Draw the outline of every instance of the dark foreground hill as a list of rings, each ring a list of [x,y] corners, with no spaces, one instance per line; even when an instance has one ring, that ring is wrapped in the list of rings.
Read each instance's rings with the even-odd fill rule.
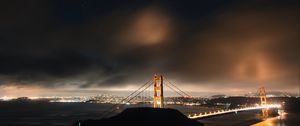
[[[85,120],[79,121],[74,124],[74,126],[204,126],[203,124],[194,120],[189,119],[184,115],[177,110],[173,109],[164,109],[144,108],[130,108],[125,110],[119,114],[110,118],[105,119],[93,120]]]

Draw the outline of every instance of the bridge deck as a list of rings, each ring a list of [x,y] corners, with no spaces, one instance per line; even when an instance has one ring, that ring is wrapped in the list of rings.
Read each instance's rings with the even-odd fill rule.
[[[254,110],[261,109],[276,108],[280,108],[281,106],[282,105],[273,104],[269,104],[271,105],[259,106],[252,107],[240,108],[234,109],[224,110],[213,112],[206,113],[206,112],[202,114],[202,113],[191,115],[188,116],[188,118],[192,119],[196,119],[206,117],[218,115],[230,113],[243,111]]]

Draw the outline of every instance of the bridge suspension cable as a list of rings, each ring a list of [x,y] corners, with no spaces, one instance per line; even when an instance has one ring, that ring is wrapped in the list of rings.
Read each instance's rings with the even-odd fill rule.
[[[164,79],[172,86],[180,92],[184,94],[184,95],[188,97],[192,97],[192,96],[178,88],[177,86],[173,84],[166,78]],[[173,90],[172,87],[171,89]],[[175,91],[175,90],[174,89],[174,91]],[[177,91],[176,90],[176,92],[177,92]]]
[[[151,86],[152,86],[152,83],[150,84],[145,88],[138,93],[127,101],[128,102],[129,102],[133,99],[137,97],[136,96],[140,95],[142,93]]]
[[[176,93],[183,97],[184,97],[186,96],[182,94],[167,84],[165,85],[168,87]]]
[[[105,111],[103,113],[101,117],[104,117],[109,115],[113,112],[117,110],[116,107],[120,107],[120,103],[121,104],[126,101],[127,102],[129,102],[144,91],[148,88],[154,83],[152,82],[153,83],[148,83],[152,81],[150,80],[149,80],[136,90],[123,99],[119,102],[114,105]],[[133,95],[135,96],[131,97]],[[137,94],[135,95],[133,94]],[[130,100],[127,100],[128,99]]]
[[[151,92],[155,93],[151,96],[153,96],[154,103],[153,101],[154,107],[155,109],[155,102],[159,101],[162,102],[164,102],[163,98],[164,96],[160,94],[163,94],[163,90],[162,90],[164,85],[162,80],[164,79],[168,82],[164,84],[173,91],[183,97],[190,97],[192,96],[183,91],[169,81],[169,80],[162,76],[161,75],[159,79],[157,75],[155,75],[153,81],[152,80],[152,79],[148,81],[138,88],[138,89],[131,93],[126,97],[111,107],[104,111],[101,117],[105,117],[111,114],[117,110],[119,110],[115,108],[119,108],[123,106],[124,106],[124,102],[128,103],[139,96],[141,93],[142,95],[140,98],[143,100],[142,102],[144,102],[144,97],[145,98],[147,99],[147,96],[143,96],[148,93],[147,88],[148,90],[150,89],[150,93]],[[151,88],[148,88],[154,85],[154,89],[151,91],[153,89]],[[161,104],[165,104],[160,102],[160,106],[163,107]],[[157,80],[162,81],[160,82],[156,82]],[[157,96],[159,95],[156,93],[158,93],[162,96]],[[157,92],[153,92],[153,91],[156,91]],[[144,92],[145,94],[142,94]],[[156,105],[157,107],[157,102]],[[156,101],[155,100],[156,97]]]

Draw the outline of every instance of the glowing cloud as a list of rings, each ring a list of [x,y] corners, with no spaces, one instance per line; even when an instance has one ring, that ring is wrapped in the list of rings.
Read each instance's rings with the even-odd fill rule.
[[[121,39],[132,44],[143,45],[150,45],[159,43],[165,41],[170,33],[170,18],[167,17],[163,12],[158,9],[151,8],[147,8],[142,11],[134,16],[134,17],[127,27],[123,33],[122,31]]]

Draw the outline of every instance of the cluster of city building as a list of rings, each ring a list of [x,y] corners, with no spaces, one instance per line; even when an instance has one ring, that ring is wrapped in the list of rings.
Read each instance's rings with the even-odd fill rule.
[[[153,104],[153,97],[149,96],[126,97],[110,95],[108,94],[99,94],[101,95],[91,96],[61,96],[41,97],[10,97],[6,96],[0,97],[0,101],[37,101],[56,102],[76,102],[93,103],[112,104]],[[206,104],[205,98],[195,97],[190,98],[186,97],[165,97],[165,100],[166,104],[173,104],[192,105],[197,105]]]

